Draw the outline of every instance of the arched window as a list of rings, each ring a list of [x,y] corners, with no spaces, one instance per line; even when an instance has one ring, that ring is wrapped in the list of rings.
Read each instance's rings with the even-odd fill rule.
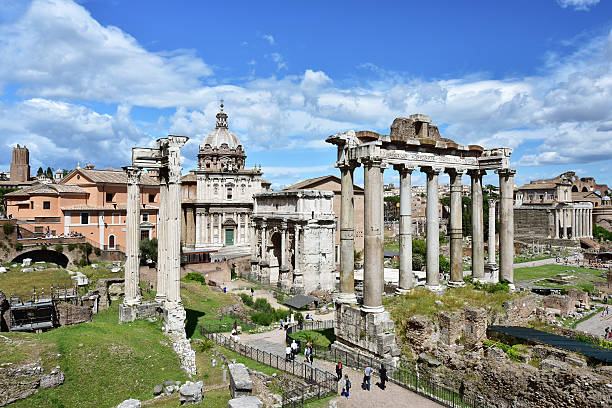
[[[582,190],[582,192],[588,192],[589,191],[587,187],[583,187]]]
[[[115,249],[115,236],[113,235],[109,235],[108,240],[108,248],[111,249]]]
[[[573,186],[572,188],[572,192],[577,192],[579,191],[577,187],[578,186]]]

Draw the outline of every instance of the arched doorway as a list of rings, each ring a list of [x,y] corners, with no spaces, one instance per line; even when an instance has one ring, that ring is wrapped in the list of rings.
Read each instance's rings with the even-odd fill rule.
[[[115,236],[113,235],[109,235],[108,240],[108,249],[114,250],[115,248]]]
[[[233,246],[235,243],[236,234],[235,233],[237,224],[232,218],[226,220],[223,224],[224,235],[223,236],[223,246]]]
[[[54,250],[42,250],[34,250],[23,253],[13,259],[10,263],[22,263],[24,259],[28,258],[32,259],[32,263],[39,262],[45,262],[54,263],[64,268],[66,268],[68,264],[69,260],[65,255]]]
[[[281,234],[279,231],[275,231],[270,237],[270,241],[271,247],[269,247],[268,253],[270,276],[270,283],[275,285],[278,281],[279,277],[279,269],[281,258]]]

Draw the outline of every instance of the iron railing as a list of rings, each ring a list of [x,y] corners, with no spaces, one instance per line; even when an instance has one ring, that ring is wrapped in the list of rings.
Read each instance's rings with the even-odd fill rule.
[[[449,408],[490,408],[481,398],[467,395],[461,390],[456,391],[438,383],[414,369],[406,367],[395,367],[383,363],[380,359],[354,351],[350,352],[336,349],[313,348],[312,352],[314,357],[333,362],[342,362],[343,366],[351,367],[363,371],[368,365],[376,370],[382,366],[385,367],[389,381]],[[287,328],[287,339],[292,334],[305,330],[325,329],[334,327],[335,320],[316,322],[305,322],[301,329],[298,323]]]
[[[338,385],[336,376],[331,373],[301,362],[293,360],[288,360],[283,356],[261,350],[254,347],[237,342],[235,342],[222,334],[207,332],[203,326],[200,326],[200,332],[202,336],[208,338],[232,351],[258,362],[267,365],[305,380],[306,386],[301,384],[288,390],[284,390],[282,394],[283,398],[282,407],[299,407],[310,400],[323,398],[329,395],[337,394],[338,390]]]

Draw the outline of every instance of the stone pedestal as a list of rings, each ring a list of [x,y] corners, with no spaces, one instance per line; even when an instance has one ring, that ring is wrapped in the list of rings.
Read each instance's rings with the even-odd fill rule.
[[[141,319],[155,317],[160,317],[163,313],[162,309],[162,305],[158,302],[142,302],[144,303],[133,305],[128,305],[124,303],[119,305],[119,322],[120,324],[133,321],[137,319]]]
[[[352,353],[356,352],[370,354],[379,358],[385,362],[394,365],[400,354],[400,350],[396,342],[394,331],[394,324],[390,317],[389,312],[374,313],[366,312],[355,306],[341,304],[336,306],[335,325],[334,332],[336,336],[336,341],[332,346],[332,348]]]

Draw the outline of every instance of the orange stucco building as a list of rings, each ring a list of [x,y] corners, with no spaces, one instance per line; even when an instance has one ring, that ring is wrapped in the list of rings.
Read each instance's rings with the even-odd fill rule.
[[[126,231],[127,175],[123,170],[112,169],[98,170],[89,165],[85,168],[79,168],[72,171],[57,184],[35,184],[5,195],[7,202],[7,215],[20,221],[19,226],[29,230],[54,236],[77,234],[83,235],[93,245],[102,249],[123,251],[125,247]],[[159,185],[156,179],[146,174],[141,177],[141,221],[140,226],[141,238],[156,238],[157,215],[159,204]]]

